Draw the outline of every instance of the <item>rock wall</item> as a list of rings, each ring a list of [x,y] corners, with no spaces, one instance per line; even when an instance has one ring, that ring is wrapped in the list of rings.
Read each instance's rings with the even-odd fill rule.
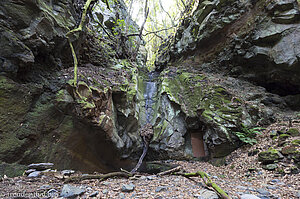
[[[251,138],[251,129],[259,125],[265,125],[278,120],[287,120],[297,117],[295,110],[299,109],[298,70],[299,66],[297,50],[298,46],[297,32],[299,27],[299,10],[297,1],[216,1],[196,1],[190,14],[186,15],[180,24],[174,36],[165,41],[161,46],[156,58],[156,71],[162,71],[161,105],[161,109],[158,113],[155,129],[158,136],[154,138],[153,147],[158,151],[165,150],[168,157],[192,157],[189,135],[195,131],[204,133],[204,141],[212,158],[223,157],[242,144],[241,132],[247,137]]]
[[[89,15],[84,30],[75,38],[71,38],[79,60],[78,75],[79,82],[77,88],[72,84],[73,74],[73,62],[70,48],[65,34],[79,24],[84,1],[63,0],[55,1],[5,1],[0,1],[0,42],[2,46],[0,52],[0,162],[23,164],[28,164],[34,162],[53,162],[58,169],[70,168],[88,171],[110,171],[130,164],[120,158],[134,149],[133,145],[140,145],[134,99],[136,82],[136,70],[138,63],[143,63],[144,55],[138,52],[135,56],[136,62],[129,62],[128,52],[135,52],[134,44],[138,42],[142,45],[142,41],[137,37],[133,37],[128,40],[119,40],[123,33],[121,22],[126,21],[130,28],[127,33],[138,32],[138,26],[129,18],[123,1],[109,1],[110,7],[101,1],[95,11]]]

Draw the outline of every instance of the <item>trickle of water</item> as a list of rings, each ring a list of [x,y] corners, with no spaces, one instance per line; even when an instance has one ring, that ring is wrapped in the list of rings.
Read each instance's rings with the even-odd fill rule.
[[[147,123],[151,123],[151,119],[152,119],[154,113],[153,106],[154,105],[157,92],[157,83],[154,79],[157,74],[154,72],[150,72],[148,76],[149,77],[149,81],[146,82],[146,89],[144,95],[145,102],[145,106],[146,112],[145,110],[146,116],[146,121]]]

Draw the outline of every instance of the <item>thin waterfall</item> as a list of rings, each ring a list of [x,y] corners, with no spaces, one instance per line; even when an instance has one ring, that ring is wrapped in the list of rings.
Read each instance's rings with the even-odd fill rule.
[[[157,94],[157,83],[155,80],[156,76],[157,78],[157,73],[155,72],[150,72],[148,76],[149,80],[146,83],[146,89],[144,94],[145,104],[146,123],[151,123],[151,121],[153,117],[154,112],[153,107],[156,101],[155,99]]]

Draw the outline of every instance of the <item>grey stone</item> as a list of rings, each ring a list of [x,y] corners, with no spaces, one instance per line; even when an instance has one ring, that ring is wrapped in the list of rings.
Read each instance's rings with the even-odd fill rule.
[[[31,173],[27,176],[30,178],[34,178],[38,177],[43,173],[40,171],[35,171]]]
[[[25,171],[25,174],[28,175],[33,172],[37,170],[35,169],[29,169]]]
[[[299,199],[300,197],[300,190],[298,190],[296,194]]]
[[[271,195],[270,192],[264,189],[260,188],[260,189],[255,190],[262,195],[267,196]]]
[[[275,183],[279,183],[281,181],[278,179],[272,179],[271,182]]]
[[[49,189],[51,190],[47,191],[47,196],[50,197],[58,197],[59,195],[59,191],[58,191],[55,189]]]
[[[241,194],[241,199],[260,199],[260,198],[254,195],[250,194],[243,194],[242,196]]]
[[[154,175],[150,176],[147,176],[147,179],[149,180],[153,180],[157,177]]]
[[[109,186],[111,184],[108,182],[103,182],[103,185]]]
[[[125,199],[125,194],[124,193],[120,193],[119,195],[119,199]]]
[[[85,193],[85,189],[80,188],[72,185],[66,184],[68,185],[64,185],[61,192],[60,197],[70,198],[74,198],[81,195]]]
[[[270,199],[270,197],[263,195],[259,195],[257,196],[261,199]]]
[[[108,192],[108,190],[107,189],[103,189],[102,192],[103,194],[107,194]]]
[[[238,186],[235,188],[243,190],[247,190],[249,188],[242,186]]]
[[[263,168],[267,170],[274,170],[278,167],[277,164],[266,164],[268,165],[263,165]]]
[[[73,170],[65,170],[61,171],[61,174],[65,176],[69,176],[75,173],[75,171]]]
[[[134,190],[135,186],[135,185],[131,183],[129,184],[123,184],[122,188],[121,189],[122,192],[130,192]]]
[[[97,191],[93,192],[93,193],[88,196],[90,197],[98,197],[96,196],[100,193]]]
[[[42,185],[42,186],[38,188],[41,190],[48,190],[52,188],[52,186],[50,185]]]
[[[204,199],[217,199],[219,198],[217,194],[213,191],[207,190],[208,189],[204,189],[199,191],[199,196],[200,196]]]
[[[267,186],[267,189],[270,189],[275,190],[279,188],[275,186],[274,186]]]
[[[54,164],[52,163],[36,163],[28,165],[28,168],[31,169],[35,169],[39,171],[46,170],[46,169],[50,169],[52,168]]]
[[[157,187],[155,190],[155,192],[167,191],[165,190],[169,189],[165,186],[159,186],[161,187]]]

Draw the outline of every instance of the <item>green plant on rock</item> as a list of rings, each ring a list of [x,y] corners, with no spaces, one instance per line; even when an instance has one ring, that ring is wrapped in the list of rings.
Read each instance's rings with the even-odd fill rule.
[[[257,134],[261,134],[260,130],[264,130],[264,128],[260,127],[255,127],[253,128],[245,126],[247,125],[242,124],[241,129],[243,131],[239,132],[235,132],[235,135],[243,142],[247,144],[253,145],[257,143],[257,140],[255,138]]]
[[[114,24],[115,22],[115,27],[112,28],[113,32],[114,35],[118,35],[123,32],[125,31],[125,27],[126,25],[124,19],[117,19],[116,23],[115,21]]]

